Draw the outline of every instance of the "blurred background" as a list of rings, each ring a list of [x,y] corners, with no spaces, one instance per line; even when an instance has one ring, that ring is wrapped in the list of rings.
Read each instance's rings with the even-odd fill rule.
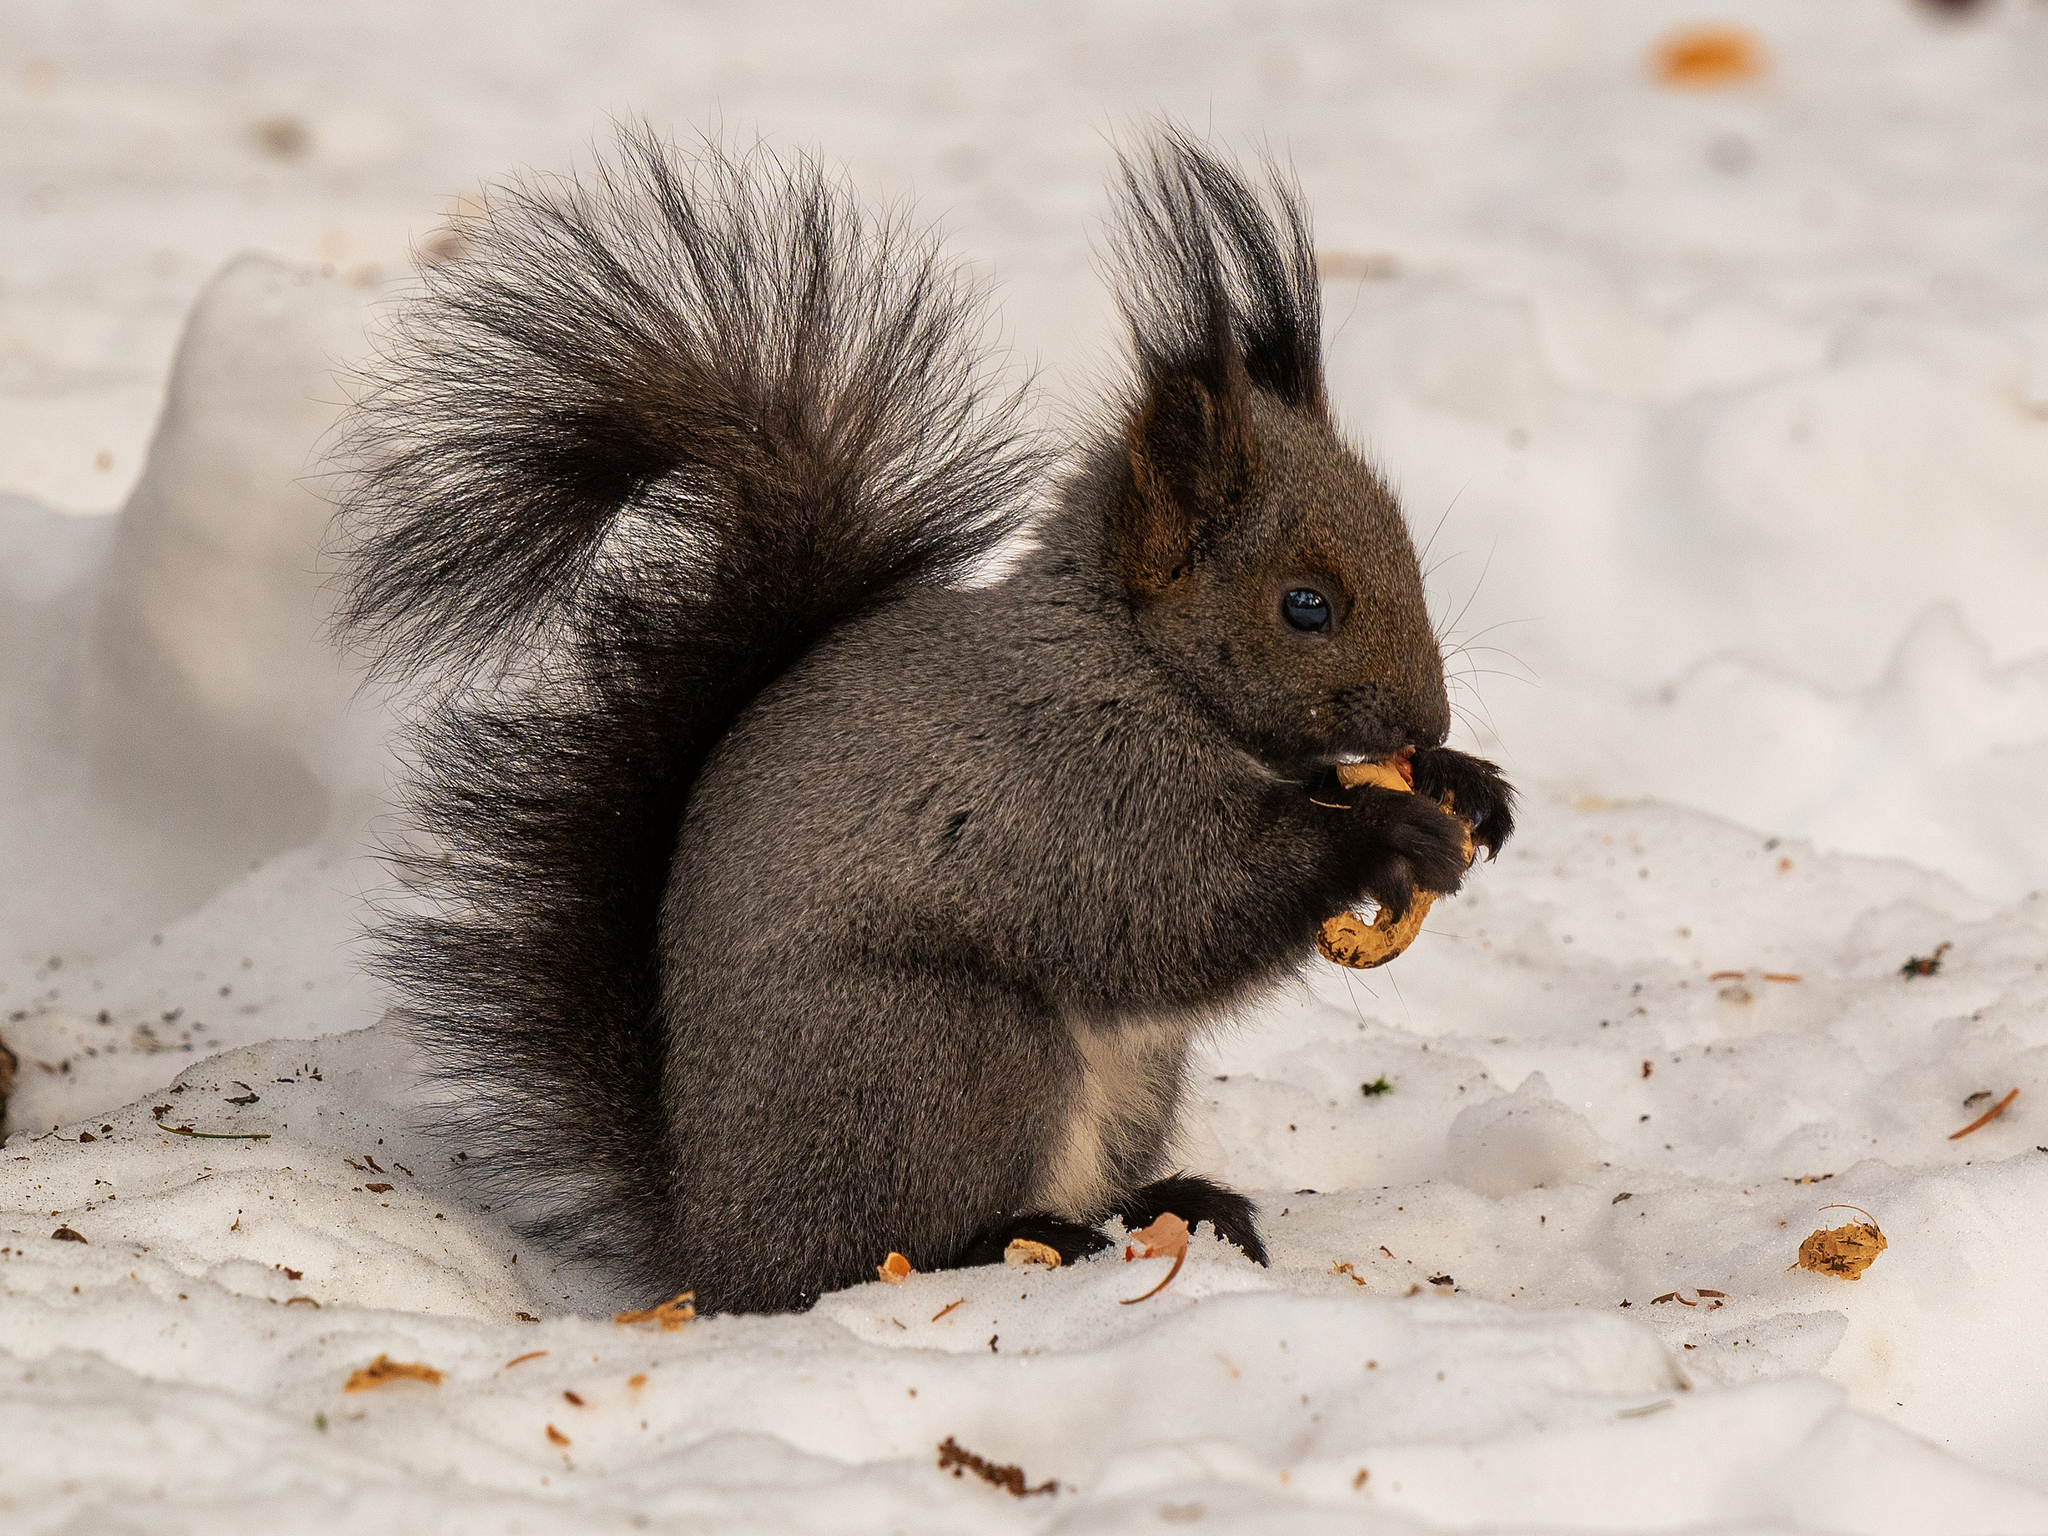
[[[1835,847],[1911,859],[1996,899],[2048,885],[2048,836],[2028,825],[2048,755],[2048,3],[1895,1],[1435,0],[1431,3],[809,6],[797,4],[270,4],[5,0],[0,19],[0,570],[10,601],[0,628],[0,837],[24,874],[0,900],[8,963],[122,945],[284,848],[361,849],[385,787],[384,713],[319,643],[323,463],[343,383],[414,263],[460,255],[446,222],[503,175],[571,173],[625,120],[821,153],[878,203],[911,202],[998,291],[1005,346],[1039,377],[1048,430],[1071,435],[1118,364],[1121,335],[1092,258],[1114,148],[1167,114],[1237,151],[1290,163],[1316,213],[1336,409],[1405,499],[1459,684],[1463,742],[1502,757],[1543,814],[1652,794]]]

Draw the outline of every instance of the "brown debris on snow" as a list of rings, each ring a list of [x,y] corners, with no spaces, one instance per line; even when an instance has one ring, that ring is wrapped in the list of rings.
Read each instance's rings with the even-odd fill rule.
[[[1710,1288],[1694,1288],[1697,1299],[1689,1299],[1680,1291],[1674,1291],[1652,1298],[1649,1304],[1653,1306],[1673,1302],[1689,1308],[1698,1307],[1704,1304],[1708,1310],[1716,1310],[1726,1303],[1727,1293]]]
[[[1899,967],[1902,978],[1909,980],[1919,977],[1933,976],[1940,972],[1945,954],[1953,947],[1949,941],[1943,941],[1937,945],[1930,955],[1911,957]]]
[[[957,1479],[970,1470],[979,1478],[1020,1498],[1044,1494],[1056,1494],[1060,1488],[1057,1480],[1049,1480],[1035,1487],[1029,1486],[1023,1470],[1015,1465],[997,1464],[958,1445],[956,1439],[950,1435],[937,1448],[939,1469],[952,1471]]]
[[[2016,1086],[2001,1100],[1977,1119],[1949,1136],[1950,1140],[1960,1139],[1981,1128],[2000,1116],[2017,1098],[2020,1091]]]

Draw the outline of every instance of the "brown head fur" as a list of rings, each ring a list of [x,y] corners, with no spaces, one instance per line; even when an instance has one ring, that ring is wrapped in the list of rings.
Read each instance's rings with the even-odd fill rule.
[[[1278,768],[1301,769],[1443,742],[1450,721],[1439,649],[1426,610],[1417,558],[1397,502],[1380,477],[1343,441],[1328,414],[1320,359],[1320,298],[1306,218],[1295,189],[1274,175],[1265,201],[1231,169],[1192,141],[1170,134],[1164,152],[1124,166],[1123,303],[1135,334],[1139,376],[1123,435],[1124,462],[1110,520],[1110,556],[1145,635],[1169,673],[1185,678],[1234,738]],[[1289,619],[1289,593],[1320,597],[1320,622],[1309,628]]]

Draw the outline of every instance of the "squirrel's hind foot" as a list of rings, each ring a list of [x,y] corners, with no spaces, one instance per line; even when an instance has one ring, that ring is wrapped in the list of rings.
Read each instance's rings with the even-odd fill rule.
[[[1250,1260],[1264,1267],[1270,1260],[1256,1223],[1257,1207],[1250,1199],[1207,1178],[1183,1174],[1158,1180],[1133,1192],[1120,1203],[1115,1211],[1129,1231],[1139,1231],[1170,1211],[1181,1218],[1191,1230],[1208,1221],[1219,1236],[1240,1248]]]
[[[1044,1214],[1027,1214],[999,1223],[976,1238],[959,1257],[957,1268],[1004,1263],[1009,1243],[1020,1239],[1042,1244],[1058,1252],[1063,1263],[1071,1263],[1090,1256],[1110,1246],[1110,1239],[1094,1227]]]
[[[1177,1175],[1143,1186],[1110,1205],[1103,1218],[1118,1217],[1128,1232],[1137,1232],[1169,1212],[1180,1217],[1191,1230],[1205,1222],[1262,1267],[1268,1264],[1268,1254],[1257,1228],[1255,1204],[1248,1198],[1201,1176]],[[1043,1244],[1058,1252],[1064,1264],[1084,1259],[1111,1246],[1111,1239],[1094,1226],[1040,1213],[1009,1218],[994,1225],[968,1245],[956,1262],[957,1268],[1002,1263],[1011,1242],[1021,1239]]]

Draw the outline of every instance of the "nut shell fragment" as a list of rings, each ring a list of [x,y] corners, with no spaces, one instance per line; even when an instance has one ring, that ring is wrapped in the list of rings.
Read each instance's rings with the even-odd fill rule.
[[[439,1385],[445,1373],[422,1363],[394,1361],[386,1354],[380,1354],[371,1364],[355,1371],[349,1378],[343,1389],[344,1393],[354,1393],[401,1380],[416,1380],[431,1385]]]
[[[1006,1247],[1004,1257],[1006,1264],[1012,1266],[1041,1265],[1048,1268],[1059,1268],[1063,1260],[1057,1249],[1037,1241],[1019,1237],[1011,1240]]]
[[[1132,1234],[1124,1255],[1124,1260],[1169,1257],[1173,1260],[1170,1270],[1153,1288],[1140,1296],[1123,1299],[1119,1304],[1130,1305],[1150,1299],[1166,1288],[1178,1274],[1186,1258],[1190,1232],[1186,1222],[1176,1214],[1169,1212],[1162,1214],[1150,1225]]]
[[[1816,1230],[1803,1240],[1798,1251],[1797,1267],[1853,1281],[1857,1279],[1889,1245],[1880,1229],[1873,1223],[1851,1223],[1834,1229]]]
[[[1766,71],[1766,57],[1761,41],[1748,29],[1723,24],[1693,27],[1664,39],[1655,50],[1652,67],[1657,80],[1668,88],[1699,91],[1723,89],[1755,80]]]
[[[645,1323],[656,1323],[663,1331],[676,1331],[695,1318],[694,1291],[686,1291],[650,1309],[622,1311],[615,1315],[615,1325],[626,1326]]]

